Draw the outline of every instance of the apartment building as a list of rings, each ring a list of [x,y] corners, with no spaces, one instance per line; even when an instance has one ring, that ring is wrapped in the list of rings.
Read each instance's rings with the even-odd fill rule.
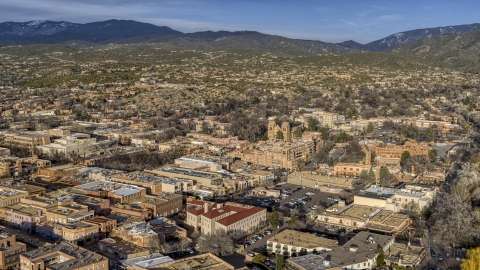
[[[338,247],[338,241],[336,240],[326,238],[318,237],[313,234],[287,229],[275,235],[267,240],[267,251],[270,253],[274,253],[278,255],[289,256],[287,257],[296,256],[300,256],[310,254],[316,254],[322,252],[332,251],[336,247]]]
[[[5,232],[1,232],[0,235],[0,269],[4,270],[11,269],[20,269],[20,254],[27,251],[26,244],[16,241],[16,236]]]
[[[29,270],[33,269],[38,270],[56,270],[60,269],[81,270],[93,269],[97,270],[108,270],[109,264],[109,259],[96,253],[80,247],[74,244],[65,242],[61,242],[48,247],[44,247],[27,252],[20,255],[20,269],[25,270]]]
[[[113,230],[117,228],[117,220],[98,216],[91,219],[86,220],[83,222],[85,222],[96,225],[98,228],[99,235],[99,239],[102,239],[109,235]]]
[[[225,205],[221,204],[217,204],[214,209],[210,209],[210,207],[206,206],[200,209],[194,209],[187,211],[187,219],[186,223],[202,233],[207,235],[215,233],[216,230],[220,229],[224,230],[235,238],[240,238],[252,232],[261,227],[266,225],[266,208],[254,207],[236,204],[229,204]]]
[[[159,243],[158,240],[158,236],[156,232],[146,223],[144,221],[138,222],[126,225],[124,227],[116,229],[113,234],[116,236],[137,246],[146,248],[153,247],[158,247]]]
[[[286,170],[291,172],[295,171],[304,165],[306,161],[316,153],[315,143],[312,141],[302,141],[298,140],[296,143],[276,142],[260,142],[251,148],[247,149],[242,152],[232,153],[232,155],[237,157],[244,161],[252,163],[256,165]]]
[[[435,196],[436,190],[434,187],[416,184],[403,184],[397,188],[390,188],[373,185],[357,194],[354,198],[354,204],[366,205],[376,207],[381,207],[396,213],[405,211],[405,206],[409,203],[414,203],[418,207],[417,211],[419,212],[430,206]]]
[[[147,189],[147,193],[151,194],[172,193],[181,194],[184,192],[191,192],[193,188],[193,181],[191,180],[180,178],[172,178],[159,176],[147,171],[143,172],[133,172],[125,174],[115,174],[110,177],[110,181],[116,182],[143,187]]]
[[[68,165],[63,165],[43,168],[39,168],[38,172],[32,176],[34,179],[39,180],[46,182],[53,182],[58,180],[64,177],[76,175],[81,169],[85,168],[84,166],[74,165],[66,164]]]
[[[28,149],[29,153],[33,154],[34,149],[39,146],[49,144],[51,143],[50,139],[50,135],[43,132],[28,132],[30,133],[9,134],[5,136],[4,141],[5,145],[7,145],[24,148]]]

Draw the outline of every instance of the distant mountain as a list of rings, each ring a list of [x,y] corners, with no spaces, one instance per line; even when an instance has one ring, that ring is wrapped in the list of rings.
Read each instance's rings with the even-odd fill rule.
[[[352,40],[348,40],[341,43],[336,43],[339,45],[343,47],[344,47],[361,51],[368,51],[368,50],[365,45],[359,43]]]
[[[399,32],[391,35],[382,39],[377,40],[364,45],[365,50],[380,52],[385,51],[425,38],[427,38],[449,33],[459,34],[466,33],[480,29],[480,23],[475,23],[476,24],[450,26],[431,28],[420,29],[403,32]]]
[[[475,31],[463,34],[456,34],[448,33],[443,35],[422,39],[391,50],[392,53],[420,61],[433,66],[453,68],[473,72],[480,72],[480,30]]]
[[[344,47],[333,43],[327,43],[319,41],[315,41],[292,39],[279,36],[263,34],[258,32],[250,31],[245,31],[231,32],[223,31],[217,32],[207,31],[188,34],[180,34],[165,36],[156,35],[135,37],[128,39],[118,40],[114,43],[127,44],[153,44],[151,43],[163,44],[185,49],[205,50],[226,49],[236,49],[259,50],[272,51],[285,54],[296,55],[327,54],[338,54],[358,51],[359,50]]]
[[[105,21],[82,24],[63,21],[59,22],[50,21],[10,22],[0,23],[0,46],[38,44],[62,44],[77,47],[91,47],[109,44],[146,44],[157,43],[187,49],[207,50],[214,49],[243,49],[272,51],[286,54],[299,55],[324,54],[337,54],[363,51],[384,52],[415,41],[448,33],[459,34],[471,32],[480,28],[480,24],[460,25],[443,27],[420,29],[397,33],[364,45],[351,40],[336,44],[317,41],[293,39],[251,31],[239,31],[235,32],[221,31],[216,32],[210,31],[191,33],[186,34],[167,27],[127,20],[110,20]]]
[[[63,44],[80,47],[113,43],[120,44],[132,44],[159,43],[187,49],[244,49],[267,50],[297,55],[343,53],[358,51],[357,49],[344,47],[336,44],[317,41],[298,40],[277,36],[264,34],[252,31],[240,31],[236,32],[220,31],[216,32],[210,31],[186,34],[166,27],[161,27],[150,24],[124,20],[111,20],[107,21],[81,24],[67,22],[39,21],[33,21],[22,23],[8,22],[0,24],[0,46],[36,44]]]
[[[92,42],[99,42],[111,39],[117,39],[128,38],[145,35],[168,35],[182,33],[168,27],[155,25],[128,20],[110,20],[106,21],[81,24],[72,23],[63,21],[59,22],[49,21],[33,21],[21,23],[17,22],[10,22],[0,23],[0,45],[50,43],[57,43],[78,40]]]

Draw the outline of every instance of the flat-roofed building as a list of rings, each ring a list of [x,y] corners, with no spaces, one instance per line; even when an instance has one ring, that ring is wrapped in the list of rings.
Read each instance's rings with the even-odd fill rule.
[[[337,176],[358,177],[364,171],[369,172],[371,168],[371,166],[369,165],[353,163],[336,163],[334,167],[334,175]]]
[[[55,140],[54,143],[37,146],[36,147],[37,150],[44,154],[49,155],[59,154],[68,157],[75,157],[73,156],[84,157],[89,156],[95,152],[97,148],[96,138],[88,138],[82,139],[69,136],[59,139]]]
[[[64,205],[54,205],[53,207],[49,207],[46,211],[46,220],[49,221],[62,224],[75,223],[84,220],[89,219],[94,217],[94,210],[89,210],[88,206],[81,205],[79,204],[73,203],[69,205],[68,204]]]
[[[27,197],[29,192],[17,190],[5,190],[0,187],[0,207],[2,206],[6,206],[18,203],[21,201],[21,198]]]
[[[109,270],[109,259],[96,253],[80,247],[74,244],[65,242],[61,242],[46,248],[42,248],[29,251],[20,255],[20,265],[22,270],[29,270],[33,269],[38,270],[57,270],[61,269],[78,270],[94,269],[97,270]]]
[[[20,254],[27,251],[26,244],[16,241],[16,236],[5,232],[1,232],[0,235],[0,269],[20,269]]]
[[[365,205],[384,208],[396,212],[400,212],[405,211],[405,207],[411,209],[415,209],[408,206],[410,204],[415,204],[418,212],[420,212],[431,205],[436,193],[436,189],[430,186],[415,184],[403,184],[397,188],[390,188],[373,185],[355,195],[354,200],[355,204]]]
[[[102,239],[98,243],[98,253],[104,256],[109,258],[109,269],[122,269],[123,267],[121,261],[135,258],[144,257],[150,254],[150,252],[148,249],[137,246],[129,242],[117,237]]]
[[[322,186],[326,186],[339,189],[352,188],[353,186],[354,178],[350,178],[328,175],[322,175],[314,171],[298,171],[292,173],[287,176],[287,182],[297,185],[304,186],[316,189],[320,189]]]
[[[0,156],[10,156],[11,154],[11,152],[9,148],[0,147]]]
[[[340,266],[341,269],[374,269],[377,265],[376,260],[378,256],[378,248],[381,248],[384,252],[386,254],[390,247],[394,244],[395,238],[392,236],[378,234],[362,231],[357,234],[346,243],[341,248],[321,254],[321,256],[333,264]]]
[[[30,205],[22,203],[18,203],[8,206],[0,207],[0,212],[2,212],[2,215],[5,215],[5,220],[9,226],[20,229],[29,233],[31,233],[35,227],[35,224],[41,220],[41,217],[44,217],[46,211],[39,207],[34,205]]]
[[[139,198],[146,195],[146,189],[142,187],[138,187],[133,185],[128,185],[110,181],[97,181],[91,182],[85,184],[72,187],[72,190],[79,190],[83,191],[87,195],[103,198],[109,198],[112,203],[120,203]]]
[[[243,161],[250,162],[257,165],[273,168],[283,169],[292,172],[297,170],[304,165],[306,161],[310,159],[316,152],[315,142],[311,141],[304,141],[298,140],[295,142],[260,142],[251,147],[246,149],[241,152],[236,151],[231,153],[231,157],[237,157]]]
[[[66,224],[62,224],[62,240],[68,242],[76,244],[81,246],[98,241],[99,237],[99,225],[88,222],[81,221],[76,223]]]
[[[423,142],[419,143],[413,140],[407,140],[403,145],[387,144],[380,142],[376,141],[376,142],[370,145],[366,145],[367,148],[375,153],[377,157],[388,158],[400,158],[405,151],[409,152],[411,156],[423,156],[428,157],[428,152],[433,149],[428,144]]]
[[[161,216],[166,217],[180,212],[183,208],[182,195],[176,194],[167,193],[163,193],[156,196],[147,195],[127,201],[122,204],[118,204],[111,207],[113,212],[127,213],[122,210],[126,209],[130,209],[125,206],[129,206],[132,208],[145,209],[149,209],[151,214],[148,218],[152,218]]]
[[[68,176],[72,176],[76,174],[80,170],[85,167],[84,166],[72,165],[68,164],[66,165],[55,166],[53,167],[39,168],[38,172],[31,178],[33,178],[37,180],[42,180],[48,182],[56,181],[64,177]]]
[[[338,247],[338,241],[330,239],[317,236],[313,234],[287,229],[275,235],[267,240],[267,251],[270,253],[274,253],[278,255],[289,256],[300,256],[308,254],[316,254],[322,252],[330,251],[337,247]]]
[[[29,132],[27,133],[11,134],[7,134],[4,139],[4,144],[7,145],[24,148],[28,149],[29,153],[33,154],[35,147],[43,145],[50,144],[51,143],[50,139],[50,135],[43,132]]]
[[[154,253],[150,254],[133,258],[126,259],[121,261],[120,267],[122,267],[118,269],[140,270],[147,269],[171,269],[164,266],[175,261],[168,256],[166,256],[160,253]]]
[[[184,192],[191,192],[193,189],[193,181],[191,180],[179,178],[172,178],[159,176],[153,173],[147,172],[133,172],[125,174],[118,174],[110,176],[110,181],[134,185],[139,186],[146,188],[148,194],[159,194],[163,192],[172,193],[182,194]]]
[[[381,208],[364,205],[351,204],[343,207],[335,205],[327,209],[323,214],[319,214],[316,221],[323,227],[326,229],[333,230],[345,229],[346,231],[350,231],[364,229],[368,229],[372,231],[390,235],[401,233],[407,229],[409,224],[409,220],[408,216]]]
[[[170,178],[185,179],[192,180],[194,185],[198,186],[196,190],[193,189],[192,192],[198,191],[200,185],[203,189],[209,189],[213,195],[222,196],[233,190],[233,188],[226,187],[223,177],[225,177],[220,173],[209,172],[198,170],[190,170],[182,168],[168,166],[146,171],[157,175]]]

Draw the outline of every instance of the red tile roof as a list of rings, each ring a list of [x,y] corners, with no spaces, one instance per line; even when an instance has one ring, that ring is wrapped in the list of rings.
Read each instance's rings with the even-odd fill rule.
[[[215,209],[203,214],[202,215],[209,219],[212,219],[222,215],[226,213],[235,212],[240,212],[246,209],[246,208],[235,206],[228,205],[222,208],[216,209]]]
[[[196,209],[188,210],[189,213],[196,216],[201,215],[203,212],[204,214],[204,209],[202,208],[200,209]]]
[[[265,208],[255,207],[251,207],[253,208],[246,209],[229,216],[217,221],[218,223],[228,227],[229,226],[233,224],[250,216],[265,210]]]

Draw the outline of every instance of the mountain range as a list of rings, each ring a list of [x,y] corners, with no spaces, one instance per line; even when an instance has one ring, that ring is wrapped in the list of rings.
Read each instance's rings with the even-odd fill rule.
[[[77,46],[95,46],[109,44],[131,44],[160,43],[180,48],[204,50],[209,49],[243,49],[266,50],[295,55],[343,53],[363,51],[382,52],[391,50],[407,44],[420,44],[416,41],[442,36],[439,41],[446,43],[448,38],[443,38],[444,34],[452,38],[457,35],[474,32],[480,28],[480,24],[473,24],[420,29],[396,33],[384,38],[365,44],[361,44],[351,40],[340,43],[329,43],[318,41],[294,39],[251,31],[239,31],[235,32],[223,31],[214,32],[210,31],[191,33],[183,33],[164,26],[158,26],[151,24],[128,20],[110,20],[81,24],[62,21],[51,21],[9,22],[0,23],[0,46],[38,44],[61,44]],[[406,51],[399,50],[395,52],[402,55],[419,56],[410,54]]]

